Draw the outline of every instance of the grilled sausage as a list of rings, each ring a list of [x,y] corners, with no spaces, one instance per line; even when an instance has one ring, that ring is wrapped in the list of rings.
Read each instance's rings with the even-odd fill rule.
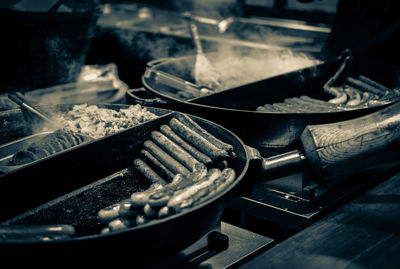
[[[38,240],[43,241],[57,240],[64,239],[68,239],[75,236],[76,232],[74,226],[67,224],[48,224],[44,225],[0,225],[0,236],[1,240],[16,240],[21,242],[38,241]]]
[[[142,209],[136,205],[132,203],[130,199],[126,199],[121,202],[120,205],[118,212],[118,216],[123,218],[127,218],[131,219],[136,217],[136,216],[142,212]]]
[[[51,133],[42,138],[38,141],[31,144],[25,148],[18,151],[8,163],[7,165],[20,165],[24,164],[43,158],[47,157],[63,150],[68,146],[74,146],[79,144],[85,141],[91,140],[91,138],[82,136],[71,132],[66,132],[62,130],[58,130],[53,133]]]
[[[309,97],[307,98],[309,99],[304,99],[296,97],[291,98],[285,99],[285,102],[295,105],[297,105],[303,108],[303,110],[308,110],[308,112],[330,112],[337,111],[338,109],[336,105],[320,100]]]
[[[162,178],[169,179],[165,181],[171,182],[175,175],[174,173],[173,173],[163,164],[149,152],[148,151],[143,149],[141,152],[142,156],[146,158],[146,160],[154,166],[159,172]]]
[[[174,208],[175,212],[180,212],[186,208],[192,207],[197,204],[199,204],[212,197],[219,193],[228,186],[234,181],[236,176],[235,171],[231,168],[227,168],[220,172],[217,178],[213,180],[212,184],[204,188],[199,190],[195,193],[189,198],[177,204]]]
[[[279,112],[270,104],[266,104],[263,106],[259,106],[257,109],[257,111],[268,112]]]
[[[186,188],[179,192],[175,193],[175,195],[171,197],[167,204],[168,207],[173,208],[177,212],[179,212],[179,209],[182,208],[182,204],[186,205],[189,200],[192,204],[193,197],[196,197],[196,200],[203,196],[208,194],[209,189],[216,179],[220,177],[221,172],[218,168],[214,168],[209,171],[204,179]]]
[[[144,148],[150,152],[151,153],[161,162],[175,174],[182,174],[184,175],[189,173],[189,170],[180,163],[174,159],[167,153],[154,143],[149,140],[144,142]]]
[[[148,218],[157,218],[159,214],[158,215],[159,211],[159,208],[156,208],[150,205],[151,204],[146,204],[143,208],[144,215]]]
[[[361,102],[361,96],[358,90],[353,88],[349,86],[345,86],[344,90],[345,92],[348,96],[348,100],[346,104],[346,105],[351,106],[356,106],[360,104]]]
[[[108,225],[110,231],[116,231],[132,227],[136,225],[136,220],[129,219],[123,218],[119,218],[112,220]]]
[[[160,208],[158,214],[158,218],[164,218],[169,216],[173,214],[174,213],[172,209],[167,206],[164,206]]]
[[[163,149],[178,161],[186,166],[186,168],[190,169],[190,171],[194,171],[195,164],[199,162],[191,155],[182,148],[161,133],[157,131],[153,131],[152,133],[151,131],[151,136],[156,143]]]
[[[135,159],[134,162],[134,166],[141,174],[145,176],[145,177],[151,184],[156,183],[160,184],[161,185],[165,185],[167,184],[165,180],[158,175],[150,166],[141,159]]]
[[[160,131],[166,136],[177,144],[179,145],[188,152],[195,158],[200,162],[204,163],[207,166],[211,166],[212,162],[211,158],[206,155],[198,150],[180,137],[167,125],[163,125],[160,127]]]
[[[192,185],[204,178],[207,174],[207,170],[205,166],[199,163],[200,164],[196,164],[196,168],[195,171],[185,176],[175,177],[173,183],[169,184],[159,191],[151,194],[148,200],[148,204],[152,206],[159,207],[166,205],[170,198],[174,195],[179,191]]]
[[[338,87],[330,87],[329,89],[329,93],[330,93],[335,96],[335,97],[329,100],[328,102],[334,104],[344,104],[347,100],[347,96],[345,92],[344,92],[342,88]]]
[[[157,192],[163,188],[163,185],[161,185],[157,183],[153,184],[146,190],[141,192],[135,192],[132,194],[131,195],[130,199],[134,206],[143,206],[148,203],[150,195]]]
[[[206,139],[216,146],[216,147],[226,151],[229,153],[233,151],[233,146],[220,140],[205,130],[194,121],[188,116],[184,114],[178,114],[177,116],[178,120]]]
[[[350,77],[349,76],[346,80],[346,83],[355,88],[363,91],[367,91],[371,93],[375,94],[379,96],[384,96],[385,94],[385,90],[380,89],[366,83],[360,80]]]
[[[126,199],[108,206],[99,210],[98,212],[98,216],[102,222],[108,223],[119,216],[119,211],[122,203],[130,202],[130,200],[128,199]]]
[[[363,82],[368,84],[371,85],[371,86],[381,90],[381,91],[385,93],[385,95],[390,95],[394,93],[393,90],[373,80],[362,75],[359,75],[358,79]]]
[[[209,156],[214,160],[222,160],[227,159],[230,157],[227,151],[218,148],[196,132],[189,128],[178,120],[174,118],[172,118],[169,123],[170,126],[177,134],[181,136],[205,154]]]
[[[289,113],[296,113],[301,112],[301,108],[291,105],[293,104],[281,103],[274,103],[273,106],[276,109],[282,112]]]

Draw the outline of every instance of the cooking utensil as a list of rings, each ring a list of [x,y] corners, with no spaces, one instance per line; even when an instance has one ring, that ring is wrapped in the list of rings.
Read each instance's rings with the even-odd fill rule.
[[[230,165],[235,171],[237,176],[234,182],[227,189],[206,201],[186,211],[142,225],[107,234],[99,234],[100,229],[98,220],[93,217],[99,209],[128,197],[134,191],[145,187],[144,179],[131,168],[116,170],[124,166],[129,167],[142,148],[143,142],[148,139],[150,133],[169,121],[177,112],[173,112],[151,121],[76,149],[2,178],[0,192],[0,206],[2,217],[15,215],[22,209],[21,204],[33,206],[32,197],[41,196],[43,192],[55,192],[54,186],[48,186],[48,173],[43,173],[47,167],[61,165],[67,167],[83,164],[73,171],[70,169],[56,170],[58,174],[68,172],[68,177],[80,181],[86,181],[89,175],[94,182],[6,221],[6,225],[40,224],[51,222],[65,223],[66,219],[75,224],[77,234],[76,238],[37,243],[25,243],[13,244],[6,241],[0,241],[1,254],[11,258],[13,254],[20,255],[25,252],[41,261],[44,255],[64,255],[66,250],[75,257],[84,258],[93,265],[107,263],[114,265],[121,261],[126,262],[125,257],[139,265],[175,253],[192,243],[207,231],[220,217],[229,198],[236,194],[242,194],[251,190],[255,176],[263,169],[271,170],[271,165],[264,165],[273,159],[263,159],[256,149],[248,147],[234,134],[222,127],[203,119],[191,116],[194,121],[221,140],[232,145],[237,157]],[[378,112],[358,119],[322,126],[309,126],[303,134],[304,154],[311,169],[323,172],[324,182],[331,186],[346,179],[348,175],[357,173],[363,158],[367,158],[369,168],[381,162],[381,158],[376,157],[384,154],[393,157],[385,160],[389,162],[399,162],[399,152],[400,102]],[[346,151],[331,155],[321,154],[315,157],[317,153],[328,152],[337,145],[344,145]],[[31,189],[25,184],[38,173],[42,173],[42,177],[38,177],[34,184],[40,191]],[[322,134],[328,130],[334,132],[334,140],[320,141]],[[102,179],[104,173],[93,175],[98,171],[107,172],[116,172]],[[66,181],[58,179],[57,185],[65,185]],[[11,185],[19,180],[19,189]],[[117,169],[105,169],[108,164]],[[359,132],[352,134],[356,128],[360,128]],[[121,259],[109,259],[110,255]],[[97,157],[90,161],[90,156]],[[107,259],[98,258],[104,255]],[[10,209],[9,204],[15,205]],[[20,201],[21,194],[24,199]],[[25,182],[20,181],[25,178]]]
[[[62,129],[62,126],[57,122],[49,117],[44,113],[39,110],[38,108],[26,101],[24,97],[14,92],[8,94],[8,97],[14,102],[22,108],[25,109],[31,113],[35,115],[44,121],[48,124],[50,128],[57,129]]]
[[[224,33],[235,20],[233,17],[229,17],[219,21],[219,20],[216,19],[192,15],[190,12],[185,12],[181,14],[183,18],[192,20],[198,22],[207,24],[211,25],[215,25],[220,33]]]
[[[212,92],[212,90],[206,87],[202,87],[185,80],[162,71],[158,71],[154,70],[155,71],[151,71],[147,74],[153,79],[159,83],[166,85],[172,88],[175,88],[179,90],[183,93],[188,93],[188,96],[197,96],[207,94]]]
[[[158,98],[162,103],[153,102],[152,106],[162,107],[184,112],[206,118],[231,130],[244,140],[246,144],[259,148],[294,148],[302,131],[307,125],[329,123],[355,118],[378,110],[398,100],[393,98],[384,103],[366,108],[356,108],[352,110],[335,112],[315,113],[256,112],[256,107],[268,103],[282,102],[282,100],[296,96],[306,95],[318,98],[324,97],[323,86],[337,71],[343,62],[343,57],[336,60],[319,64],[318,65],[247,84],[209,95],[187,100],[179,99],[168,94],[172,89],[155,81],[147,74],[151,71],[146,71],[142,78],[143,88],[128,90],[126,98],[128,102],[146,104],[146,98]],[[352,57],[344,73],[348,76],[356,77],[363,75],[383,84],[387,87],[393,88],[400,84],[400,67],[371,59],[356,57]],[[161,70],[190,81],[189,73],[179,66],[186,68],[194,65],[194,57],[185,57],[168,59],[148,67],[148,70],[156,71]],[[141,99],[136,98],[138,92],[143,95]]]
[[[202,45],[196,24],[189,20],[188,25],[189,23],[189,29],[191,36],[196,48],[196,60],[193,72],[194,72],[194,78],[197,85],[206,87],[212,89],[218,89],[221,83],[219,80],[220,76],[219,72],[211,63],[207,58],[203,51]]]

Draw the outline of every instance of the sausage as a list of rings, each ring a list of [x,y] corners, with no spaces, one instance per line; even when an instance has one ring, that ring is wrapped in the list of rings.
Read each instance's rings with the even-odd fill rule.
[[[143,175],[145,176],[145,177],[151,184],[156,183],[160,184],[161,185],[166,185],[167,183],[164,179],[159,176],[150,166],[141,159],[135,159],[133,163],[134,163],[134,167]]]
[[[394,93],[391,89],[373,80],[362,75],[359,75],[358,79],[363,82],[367,83],[367,84],[371,85],[371,86],[379,89],[385,93],[385,95],[390,95]]]
[[[216,146],[216,147],[226,151],[229,153],[233,151],[233,146],[229,144],[222,141],[211,134],[200,126],[188,116],[184,114],[177,114],[177,119],[197,133],[199,134],[206,139]]]
[[[367,91],[371,93],[376,94],[379,96],[384,96],[385,94],[385,90],[380,89],[370,85],[360,80],[350,77],[349,76],[346,80],[347,83],[355,88],[363,91]]]
[[[136,205],[132,203],[130,199],[127,199],[122,202],[121,201],[120,206],[118,212],[118,216],[123,218],[127,218],[131,219],[135,217],[142,212],[141,207],[139,207]]]
[[[338,87],[330,87],[328,91],[328,92],[334,96],[336,96],[328,101],[328,102],[334,104],[344,104],[347,100],[347,96],[345,92],[344,92],[342,88]]]
[[[123,218],[119,218],[112,220],[108,225],[110,231],[116,231],[132,227],[136,225],[136,220],[129,219]]]
[[[139,208],[134,205],[129,198],[128,198],[108,206],[99,210],[98,212],[98,216],[103,223],[108,223],[114,219],[119,218],[117,217],[131,218],[135,216],[140,213],[140,212]]]
[[[273,108],[274,107],[270,104],[266,104],[263,106],[259,106],[257,109],[257,111],[266,112],[277,112],[277,110]]]
[[[295,98],[288,98],[284,100],[284,104],[286,104],[290,105],[298,112],[303,112],[307,113],[314,112],[325,112],[329,110],[329,108],[325,106],[321,107],[323,106],[316,104],[311,105],[311,104],[298,98],[293,97]]]
[[[119,202],[118,202],[101,209],[98,212],[98,216],[102,222],[108,223],[119,216],[119,211],[121,204],[122,203],[127,201],[128,200],[124,200]]]
[[[197,191],[196,193],[189,198],[177,204],[174,208],[175,212],[180,212],[186,208],[192,207],[197,204],[199,204],[221,192],[235,180],[236,175],[234,169],[230,168],[226,168],[220,172],[217,178],[213,180],[212,184],[205,188]]]
[[[221,172],[218,168],[214,168],[209,171],[204,179],[186,188],[181,191],[174,194],[168,202],[167,206],[174,209],[177,213],[179,207],[180,209],[181,204],[192,199],[200,195],[203,196],[207,194],[209,190],[208,188],[213,184],[216,179],[220,177]]]
[[[163,164],[149,152],[148,151],[143,149],[141,152],[142,156],[145,157],[148,162],[152,163],[154,167],[158,170],[162,177],[164,177],[169,180],[167,181],[170,182],[171,182],[175,175],[174,173],[173,173]]]
[[[184,175],[189,173],[189,170],[184,166],[173,158],[153,142],[149,140],[148,140],[144,142],[144,148],[150,152],[151,153],[162,163],[168,168],[175,174],[182,174]]]
[[[351,106],[356,106],[360,104],[361,102],[361,98],[360,94],[358,90],[353,88],[349,86],[345,86],[344,90],[345,92],[348,96],[348,100],[346,104],[346,105]]]
[[[164,206],[160,208],[158,212],[158,218],[164,218],[169,216],[173,214],[174,213],[172,209],[171,211],[171,208],[167,206]]]
[[[177,134],[181,136],[190,143],[192,144],[198,149],[210,157],[214,160],[220,160],[227,159],[230,157],[227,151],[218,148],[203,137],[182,123],[178,119],[172,118],[169,123],[169,125]]]
[[[44,241],[66,239],[70,238],[74,236],[76,232],[74,226],[67,224],[47,224],[45,225],[0,225],[0,236],[1,240],[12,240],[25,241],[25,242],[41,240]]]
[[[204,163],[207,166],[211,166],[212,162],[211,158],[206,155],[198,150],[180,137],[167,125],[163,125],[160,127],[160,131],[166,136],[177,144],[179,145],[188,152],[195,158],[200,162]]]
[[[133,192],[135,193],[131,194],[130,199],[134,206],[143,206],[148,203],[150,195],[159,191],[163,188],[163,185],[161,185],[157,183],[153,184],[146,190],[141,192]]]
[[[159,209],[158,209],[154,207],[149,204],[146,204],[143,208],[143,212],[146,217],[151,218],[157,218],[159,214],[157,213],[159,213]]]
[[[189,170],[194,171],[194,167],[197,162],[198,164],[198,161],[191,155],[182,148],[161,133],[157,131],[153,131],[152,133],[151,131],[151,136],[153,139],[155,143],[156,143],[163,149],[178,161],[186,166],[186,168],[191,169]]]
[[[196,168],[195,171],[186,176],[176,177],[179,179],[174,179],[173,183],[169,184],[159,191],[151,194],[149,197],[148,204],[152,206],[159,207],[166,205],[170,198],[174,195],[179,191],[194,184],[199,181],[203,179],[207,174],[207,170],[205,166],[199,163],[200,164],[196,164]]]
[[[311,112],[330,112],[337,111],[339,107],[326,101],[315,99],[307,96],[306,100],[304,97],[306,97],[306,96],[302,96],[302,97],[295,97],[287,99],[285,99],[285,103],[286,102],[294,104],[297,104],[305,109],[307,109]]]

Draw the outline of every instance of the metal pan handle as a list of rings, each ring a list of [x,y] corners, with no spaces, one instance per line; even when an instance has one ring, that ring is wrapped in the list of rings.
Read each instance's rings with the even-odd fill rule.
[[[164,105],[168,103],[167,101],[160,99],[162,98],[152,96],[152,95],[149,91],[142,87],[141,88],[129,89],[126,94],[126,98],[128,99],[130,103],[139,104],[145,106],[154,106],[156,107]],[[143,95],[148,95],[144,98]]]
[[[163,57],[165,58],[161,58],[149,61],[148,63],[147,61],[146,68],[151,68],[157,65],[161,64],[170,60],[174,58],[168,57]]]

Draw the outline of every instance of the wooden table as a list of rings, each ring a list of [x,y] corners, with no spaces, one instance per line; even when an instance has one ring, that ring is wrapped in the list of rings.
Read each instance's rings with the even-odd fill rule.
[[[240,268],[288,268],[293,269],[300,268],[322,268],[326,269],[333,268],[400,268],[400,168],[398,164],[391,172],[390,178],[324,218],[241,266]]]

